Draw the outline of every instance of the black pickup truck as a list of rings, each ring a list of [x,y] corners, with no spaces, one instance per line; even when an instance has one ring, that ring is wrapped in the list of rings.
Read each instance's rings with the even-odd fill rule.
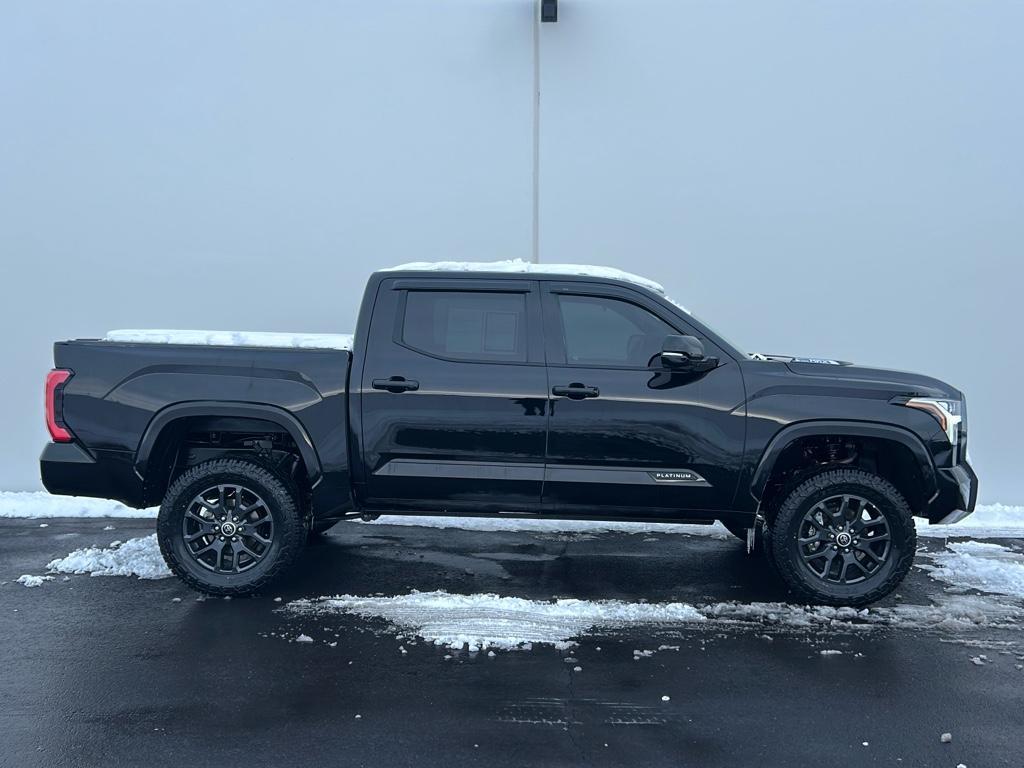
[[[42,483],[53,493],[106,497],[137,507],[161,504],[157,536],[169,567],[192,587],[216,595],[238,595],[260,590],[295,559],[309,536],[342,520],[391,513],[712,523],[718,520],[753,548],[763,548],[788,587],[803,601],[860,606],[889,594],[907,573],[915,553],[914,515],[947,524],[965,517],[976,505],[977,479],[966,459],[967,419],[963,393],[937,379],[828,360],[746,354],[666,296],[658,284],[616,270],[526,265],[520,262],[467,269],[420,264],[374,273],[366,288],[351,349],[261,346],[261,337],[212,337],[213,343],[146,343],[146,334],[57,342],[46,388],[46,419],[52,439],[41,456]]]

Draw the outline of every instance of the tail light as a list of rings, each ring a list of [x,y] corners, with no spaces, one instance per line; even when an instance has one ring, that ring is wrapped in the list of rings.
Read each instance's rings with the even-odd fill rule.
[[[53,369],[47,375],[45,385],[45,411],[47,427],[53,442],[71,442],[75,437],[63,422],[63,390],[66,383],[73,375],[71,371],[64,369]]]

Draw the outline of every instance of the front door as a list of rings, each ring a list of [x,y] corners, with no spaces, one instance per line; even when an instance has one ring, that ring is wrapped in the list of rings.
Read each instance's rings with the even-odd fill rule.
[[[595,284],[543,282],[543,297],[551,405],[543,502],[545,511],[560,514],[590,516],[713,518],[716,511],[731,508],[739,476],[744,437],[744,393],[739,365],[713,343],[643,294],[629,289]],[[703,374],[674,372],[662,366],[659,354],[666,335],[689,334],[701,339],[709,356],[719,357],[720,366]]]
[[[364,473],[357,488],[367,508],[382,510],[435,511],[535,512],[539,509],[543,471],[548,399],[538,282],[532,280],[424,279],[390,279],[380,284],[366,344],[367,358],[360,376],[360,414]]]

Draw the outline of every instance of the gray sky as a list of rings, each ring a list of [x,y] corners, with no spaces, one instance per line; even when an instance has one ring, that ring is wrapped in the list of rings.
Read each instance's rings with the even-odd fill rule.
[[[44,442],[40,393],[53,339],[97,335],[115,326],[350,331],[364,279],[374,268],[409,260],[529,258],[532,220],[532,3],[527,0],[331,2],[17,2],[0,0],[0,262],[3,266],[0,488],[38,488],[36,457]],[[562,0],[559,23],[541,27],[541,260],[616,265],[661,280],[680,301],[750,350],[829,356],[935,374],[968,392],[972,458],[982,478],[982,501],[1024,502],[1018,471],[1024,426],[1015,398],[1022,379],[1016,310],[1024,268],[1024,145],[1021,141],[1024,4],[1016,2],[718,2]]]

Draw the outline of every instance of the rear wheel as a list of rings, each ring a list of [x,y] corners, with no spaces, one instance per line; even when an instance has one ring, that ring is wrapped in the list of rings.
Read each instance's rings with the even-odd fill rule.
[[[909,571],[916,550],[916,533],[911,511],[905,500],[893,485],[881,477],[860,470],[845,469],[824,472],[803,482],[786,496],[768,532],[773,563],[789,588],[807,602],[858,607],[876,601],[892,592]]]
[[[293,562],[305,541],[305,530],[294,490],[272,471],[256,463],[234,459],[217,459],[197,465],[180,476],[167,491],[158,517],[157,532],[161,551],[170,569],[194,589],[213,595],[245,595],[265,587]]]

